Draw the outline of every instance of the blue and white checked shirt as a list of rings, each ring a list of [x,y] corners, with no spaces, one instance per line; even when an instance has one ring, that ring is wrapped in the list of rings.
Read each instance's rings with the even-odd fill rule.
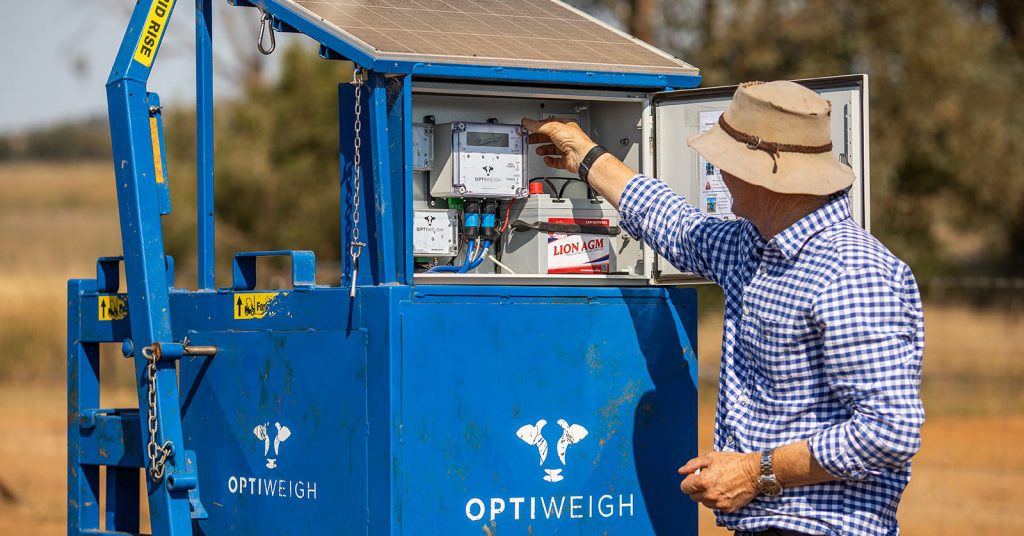
[[[784,490],[781,497],[759,496],[732,515],[716,511],[718,523],[734,530],[755,531],[773,527],[823,535],[893,535],[899,532],[896,516],[898,501],[910,477],[910,459],[919,448],[924,413],[919,394],[923,346],[923,317],[918,288],[910,269],[851,219],[848,195],[841,194],[766,242],[749,221],[728,222],[705,215],[659,181],[639,175],[629,182],[620,199],[621,226],[636,238],[644,240],[677,268],[697,273],[721,285],[726,296],[720,384],[713,444],[718,451],[755,452],[806,439],[813,455],[824,469],[841,480]]]

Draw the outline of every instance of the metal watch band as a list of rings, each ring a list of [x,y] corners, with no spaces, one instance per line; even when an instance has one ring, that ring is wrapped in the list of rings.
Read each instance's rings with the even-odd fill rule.
[[[774,449],[769,449],[762,452],[760,470],[761,468],[761,476],[774,476],[772,465],[773,459],[773,455]]]
[[[599,157],[609,152],[605,148],[599,145],[597,145],[590,150],[589,150],[580,163],[578,173],[580,178],[585,181],[588,181],[589,170]]]

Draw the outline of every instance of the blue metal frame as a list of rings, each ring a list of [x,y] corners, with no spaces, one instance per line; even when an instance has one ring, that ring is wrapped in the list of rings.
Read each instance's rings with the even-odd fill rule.
[[[171,282],[167,279],[158,190],[157,174],[163,170],[155,170],[150,116],[160,110],[150,110],[151,96],[145,87],[175,6],[174,0],[143,0],[137,4],[107,82],[107,94],[127,289],[132,339],[135,348],[173,341],[170,318],[169,288]],[[175,364],[172,359],[157,363],[156,381],[157,416],[160,427],[158,442],[170,441],[177,451],[167,462],[165,480],[157,482],[147,479],[147,490],[154,534],[169,535],[191,534],[191,511],[188,493],[166,485],[172,475],[191,473],[185,462]],[[146,26],[151,11],[165,10],[162,23],[150,52],[150,67],[134,59],[137,46],[148,30]],[[137,374],[137,390],[140,409],[147,407],[147,385],[143,372],[148,364],[139,350],[134,356]],[[148,436],[145,419],[138,419],[142,442]]]
[[[215,289],[215,235],[214,168],[214,119],[212,35],[213,30],[212,7],[213,0],[196,0],[196,77],[197,175],[197,224],[198,242],[197,259],[198,269],[197,273],[198,289]]]

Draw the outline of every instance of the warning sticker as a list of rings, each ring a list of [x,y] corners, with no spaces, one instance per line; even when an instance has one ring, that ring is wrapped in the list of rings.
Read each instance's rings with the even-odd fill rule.
[[[147,17],[134,56],[134,60],[148,68],[151,67],[164,32],[175,0],[154,0]]]
[[[272,301],[281,293],[273,292],[255,292],[251,293],[235,293],[233,303],[234,319],[238,320],[261,319],[267,316]]]
[[[579,273],[592,274],[610,272],[611,237],[606,235],[580,234],[549,232],[547,240],[547,273],[552,274]],[[599,226],[610,226],[609,219],[553,218],[549,218],[547,222],[552,223]]]
[[[156,117],[150,117],[151,140],[153,149],[156,181],[158,183],[164,183],[165,181],[164,171],[160,146],[159,124]]]
[[[126,295],[100,295],[98,298],[98,320],[103,321],[123,320],[127,315],[128,310],[127,305],[127,299]]]

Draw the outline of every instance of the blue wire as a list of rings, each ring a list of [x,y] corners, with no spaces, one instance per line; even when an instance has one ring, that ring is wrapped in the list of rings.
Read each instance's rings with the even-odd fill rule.
[[[455,266],[436,266],[428,270],[427,273],[463,273],[469,269],[469,266],[475,245],[475,240],[470,240],[468,243],[466,258],[463,265]]]
[[[436,266],[428,270],[428,273],[457,273],[461,268],[461,266]]]
[[[466,273],[472,268],[471,264],[472,258],[475,252],[476,240],[469,240],[467,250],[466,256],[464,260],[464,264],[460,268],[457,273]]]
[[[491,245],[491,241],[485,240],[482,247],[479,255],[473,261],[469,269],[471,270],[477,268],[483,261],[488,250]]]

